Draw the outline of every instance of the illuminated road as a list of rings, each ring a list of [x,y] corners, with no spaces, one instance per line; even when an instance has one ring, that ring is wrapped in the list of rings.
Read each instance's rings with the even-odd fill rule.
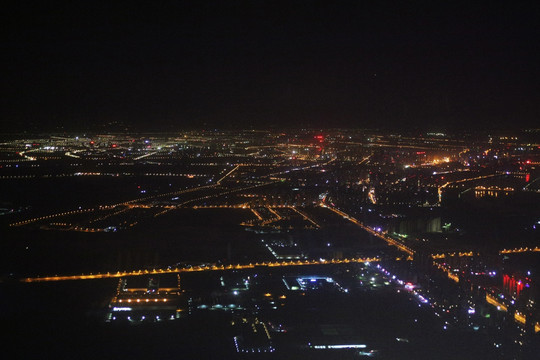
[[[529,183],[529,184],[524,187],[524,190],[529,191],[531,191],[529,188],[530,186],[531,185],[536,182],[540,180],[540,176],[539,178],[537,178]],[[537,192],[539,192],[540,190],[531,190]]]
[[[261,221],[263,221],[263,219],[260,215],[255,209],[251,208],[252,213]]]
[[[73,210],[29,219],[9,224],[10,227],[26,225],[37,221],[46,220],[58,217],[82,213],[87,213],[102,209],[113,208],[119,206],[125,206],[134,207],[136,202],[145,201],[162,197],[179,195],[196,191],[213,188],[220,186],[220,182],[240,167],[236,165],[236,167],[223,176],[216,184],[200,186],[190,188],[157,195],[142,197],[111,205],[100,206],[96,208]],[[198,200],[205,199],[218,196],[253,188],[270,184],[274,182],[267,182],[265,183],[238,189],[229,190],[215,195],[206,196],[187,201],[181,204],[182,205]]]
[[[445,183],[438,188],[439,204],[442,200],[442,193],[443,189],[452,185],[465,182],[490,178],[493,177],[501,176],[504,174],[490,174],[492,175],[476,176],[478,177],[468,178],[464,179]]]
[[[20,226],[28,224],[34,222],[42,220],[51,219],[56,217],[70,215],[88,212],[92,212],[96,210],[95,208],[90,208],[92,209],[85,209],[68,211],[60,213],[48,215],[40,217],[34,218],[9,224],[10,227],[16,226]]]
[[[63,281],[72,280],[85,280],[96,279],[117,278],[129,276],[139,276],[161,274],[188,273],[191,272],[214,271],[239,270],[260,268],[263,267],[286,267],[295,266],[318,265],[343,264],[352,263],[377,262],[380,259],[374,256],[370,258],[357,258],[343,259],[321,260],[306,260],[274,262],[267,262],[231,265],[202,265],[185,268],[176,268],[145,270],[137,270],[112,273],[109,272],[105,273],[88,274],[61,276],[36,277],[24,278],[19,281],[28,283],[35,282]]]
[[[219,185],[224,179],[230,175],[240,167],[240,165],[238,165],[224,175],[223,177],[218,180],[217,180],[216,184]]]
[[[449,257],[469,257],[481,255],[479,253],[475,253],[472,251],[464,251],[462,252],[453,252],[445,253],[431,254],[432,259],[443,259]],[[540,252],[540,247],[519,247],[521,248],[505,249],[499,251],[499,255],[508,254],[515,254],[531,252]]]
[[[154,155],[158,153],[157,151],[153,152],[150,152],[140,156],[132,158],[134,159],[132,160],[139,160],[144,158],[147,157]]]
[[[321,226],[313,220],[306,214],[295,207],[293,206],[289,206],[290,210],[291,209],[300,215],[304,218],[304,220],[311,222],[312,224],[318,228],[322,227]]]
[[[322,167],[327,165],[331,163],[337,159],[336,157],[333,158],[324,163],[318,163],[295,168],[272,173],[262,176],[260,178],[276,176],[276,175],[280,175],[287,174],[294,171],[301,171],[317,167]]]
[[[212,176],[208,174],[182,173],[173,173],[169,172],[165,173],[141,173],[141,174],[125,172],[76,172],[74,173],[64,173],[33,175],[18,175],[0,176],[0,179],[17,179],[40,178],[54,178],[77,177],[85,176],[92,177],[109,177],[132,176],[159,177],[186,177],[192,179],[196,177],[207,178]]]
[[[333,143],[354,145],[358,145],[366,147],[382,147],[399,148],[427,150],[440,150],[440,144],[435,144],[432,146],[428,146],[428,144],[423,144],[419,145],[415,144],[403,144],[405,143],[397,144],[393,144],[380,142],[363,142],[341,141],[333,141]],[[456,145],[444,144],[444,146],[448,148],[463,149],[466,147],[462,145]]]
[[[180,207],[193,202],[221,196],[238,192],[251,189],[268,185],[276,183],[274,182],[276,181],[271,181],[269,182],[263,183],[249,186],[235,189],[228,190],[215,194],[205,196],[185,201],[179,204],[177,207]]]
[[[195,187],[186,189],[153,196],[142,197],[116,204],[110,205],[100,206],[96,208],[74,210],[53,214],[43,216],[29,219],[9,224],[10,227],[26,225],[34,222],[44,220],[51,219],[57,217],[70,215],[83,213],[87,213],[92,212],[98,210],[114,208],[118,206],[124,206],[133,207],[135,202],[143,201],[166,196],[173,196],[205,189],[213,188],[219,185],[216,184],[208,185]]]
[[[448,278],[452,280],[457,283],[459,283],[460,279],[459,280],[459,275],[453,272],[451,267],[449,265],[443,264],[438,263],[434,261],[433,263],[433,267],[434,266],[440,270],[441,270],[447,274]]]
[[[353,217],[340,210],[330,206],[324,205],[326,204],[321,203],[320,206],[328,209],[332,211],[355,224],[373,235],[383,240],[390,245],[396,247],[400,250],[407,253],[411,256],[414,255],[415,251],[405,245],[374,230],[369,227],[364,225]]]
[[[471,251],[467,252],[457,252],[447,253],[431,254],[431,257],[434,259],[443,259],[447,257],[455,257],[453,256],[462,257],[471,257],[475,255],[476,254]]]
[[[499,254],[513,254],[517,253],[534,252],[540,252],[540,247],[536,247],[532,248],[526,247],[525,248],[521,247],[522,248],[508,249],[504,249],[500,251],[499,250]]]
[[[152,196],[143,197],[117,204],[115,205],[127,205],[135,202],[142,201],[146,201],[152,199],[159,198],[167,196],[173,196],[200,190],[213,188],[219,186],[218,184],[211,184],[213,185],[208,185],[198,186],[181,190],[166,193]]]

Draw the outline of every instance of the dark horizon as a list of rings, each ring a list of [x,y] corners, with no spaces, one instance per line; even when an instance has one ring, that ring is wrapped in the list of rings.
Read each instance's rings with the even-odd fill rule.
[[[195,128],[251,128],[286,127],[431,129],[435,130],[499,128],[510,129],[534,127],[540,117],[540,81],[539,8],[538,3],[422,4],[344,2],[339,4],[302,2],[288,3],[239,1],[223,3],[141,2],[127,6],[98,2],[79,4],[13,4],[4,16],[4,74],[2,104],[3,132],[26,131],[56,131],[61,127],[69,131],[83,130],[112,122],[120,122],[134,128],[148,130]]]

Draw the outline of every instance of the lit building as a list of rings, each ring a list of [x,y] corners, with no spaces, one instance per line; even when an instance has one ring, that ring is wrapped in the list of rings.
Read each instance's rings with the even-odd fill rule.
[[[157,322],[178,319],[183,311],[187,308],[183,294],[180,288],[180,278],[178,275],[176,286],[168,287],[159,287],[159,280],[155,278],[148,279],[147,287],[128,287],[126,279],[120,279],[115,296],[112,299],[109,305],[109,310],[106,316],[106,322],[121,321],[127,321],[131,323],[150,322]]]

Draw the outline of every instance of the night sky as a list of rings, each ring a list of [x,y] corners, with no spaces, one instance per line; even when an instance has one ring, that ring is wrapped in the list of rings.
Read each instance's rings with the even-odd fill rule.
[[[540,114],[540,2],[494,1],[447,2],[437,1],[285,1],[195,1],[188,2],[142,1],[137,2],[97,1],[35,2],[15,1],[2,10],[2,92],[1,105],[2,131],[54,130],[61,126],[68,130],[87,129],[110,122],[119,122],[141,130],[166,130],[199,127],[371,127],[445,129],[496,127],[538,127]]]

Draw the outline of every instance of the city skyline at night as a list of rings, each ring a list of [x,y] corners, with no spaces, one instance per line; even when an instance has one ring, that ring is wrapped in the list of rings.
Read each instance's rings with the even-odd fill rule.
[[[18,329],[33,327],[51,335],[32,339],[34,345],[23,352],[29,356],[38,352],[61,357],[73,353],[108,358],[117,351],[170,356],[178,351],[196,357],[238,358],[250,354],[282,359],[308,355],[318,358],[398,357],[404,352],[415,352],[419,358],[532,359],[540,344],[538,268],[540,217],[539,148],[538,131],[444,133],[440,132],[400,133],[368,129],[247,130],[194,130],[164,133],[133,133],[10,135],[0,145],[2,257],[1,284],[9,294],[3,316]],[[103,333],[124,339],[118,344],[107,344],[96,339]],[[156,347],[140,348],[140,336],[161,344]],[[185,341],[163,341],[172,334],[183,334]],[[94,338],[99,348],[86,348],[85,338]],[[68,345],[45,349],[50,341]],[[35,298],[42,306],[33,308]]]

